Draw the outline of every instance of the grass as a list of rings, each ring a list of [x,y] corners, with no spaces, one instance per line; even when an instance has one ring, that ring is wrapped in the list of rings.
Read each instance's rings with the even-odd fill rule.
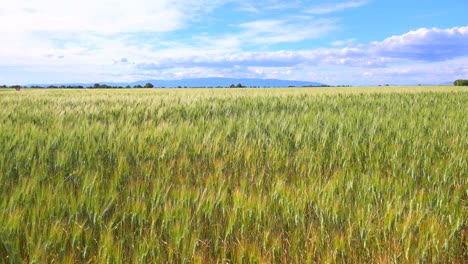
[[[316,262],[393,263],[442,262],[463,263],[467,260],[468,87],[372,87],[368,88],[283,89],[45,90],[0,91],[0,263],[226,263],[309,263]]]

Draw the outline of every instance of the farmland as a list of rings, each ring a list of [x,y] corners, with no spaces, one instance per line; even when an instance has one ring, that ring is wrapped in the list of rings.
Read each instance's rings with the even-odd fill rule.
[[[0,88],[0,262],[63,263],[241,263],[308,263],[319,262],[388,263],[445,262],[462,263],[467,260],[468,130],[468,87],[393,87],[282,89],[182,89],[68,90],[24,89],[19,92]]]

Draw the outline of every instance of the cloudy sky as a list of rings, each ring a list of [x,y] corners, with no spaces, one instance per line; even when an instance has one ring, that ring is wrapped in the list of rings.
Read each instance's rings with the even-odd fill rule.
[[[354,0],[312,1],[292,0],[288,1],[270,0],[94,0],[4,0],[0,6],[0,84],[56,83],[75,82],[130,81],[152,79],[173,79],[207,77],[271,78],[314,81],[330,84],[370,85],[377,84],[437,84],[468,77],[468,2],[464,0],[427,1],[415,0]]]

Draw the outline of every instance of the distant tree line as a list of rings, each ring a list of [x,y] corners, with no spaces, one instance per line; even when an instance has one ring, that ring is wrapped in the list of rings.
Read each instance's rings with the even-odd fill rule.
[[[90,88],[104,89],[115,88],[154,88],[154,85],[150,83],[145,84],[145,86],[138,85],[134,85],[133,87],[129,85],[125,86],[111,86],[103,84],[102,84],[97,83],[93,85],[95,86],[89,87],[86,88]]]
[[[8,85],[10,86],[5,85],[1,85],[0,88],[11,88],[15,89],[19,87],[21,88],[21,86],[19,85]]]
[[[97,83],[91,86],[73,85],[62,85],[58,86],[56,85],[40,86],[36,85],[28,86],[23,86],[23,88],[39,88],[62,89],[81,89],[85,88],[90,89],[112,89],[135,88],[156,88],[152,83],[147,83],[143,86],[138,84],[133,86],[128,85],[126,86],[114,86],[103,84]],[[229,86],[179,86],[176,88],[246,88],[246,86],[239,84],[235,85],[233,84]],[[13,85],[9,86],[5,85],[1,85],[0,88],[16,88],[22,86],[17,85]],[[160,86],[159,88],[167,88],[164,86]],[[255,86],[249,86],[252,88],[258,88]]]
[[[228,87],[232,88],[242,88],[246,87],[244,86],[243,85],[239,83],[239,84],[236,85],[232,84]]]
[[[19,87],[22,88],[39,88],[60,89],[81,89],[85,88],[90,89],[113,89],[134,88],[154,88],[153,84],[149,83],[148,83],[144,86],[138,85],[134,85],[133,87],[129,85],[125,86],[110,86],[110,85],[96,83],[96,84],[92,85],[92,86],[72,85],[62,85],[58,86],[54,85],[42,86],[37,85],[25,86],[13,85],[9,86],[5,85],[0,85],[0,88],[13,88],[15,89]]]
[[[464,80],[460,79],[458,81],[457,79],[454,83],[455,86],[468,86],[468,80]]]
[[[142,88],[167,88],[164,86],[155,87],[152,83],[147,83],[143,86],[138,84],[132,86],[128,85],[124,86],[115,86],[97,83],[91,86],[75,85],[56,85],[40,86],[36,85],[26,86],[13,85],[9,86],[5,85],[0,85],[0,88],[18,88],[16,87],[25,88],[39,88],[60,89],[85,89],[83,88],[90,89],[119,89]],[[236,85],[234,84],[227,86],[178,86],[174,88],[269,88],[275,86],[247,86],[240,83]],[[292,85],[287,87],[293,88],[294,87],[306,87],[304,88],[311,87],[351,87],[351,85],[343,85],[333,86],[322,84],[324,85],[320,85],[314,86],[315,85],[296,86]]]

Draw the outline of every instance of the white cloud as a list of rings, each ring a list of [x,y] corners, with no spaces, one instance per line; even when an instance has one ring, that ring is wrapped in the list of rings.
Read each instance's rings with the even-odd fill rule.
[[[345,46],[350,46],[354,44],[356,40],[353,38],[348,38],[350,39],[339,40],[335,41],[329,44],[331,44],[331,45],[336,47]]]
[[[335,23],[335,20],[322,18],[318,19],[308,16],[290,16],[280,19],[258,20],[242,23],[233,27],[239,31],[235,33],[229,33],[219,36],[200,36],[193,38],[198,41],[197,46],[211,51],[218,50],[227,53],[234,51],[240,51],[247,46],[257,46],[266,47],[281,43],[291,43],[320,38],[338,29]]]
[[[309,17],[292,17],[288,18],[275,20],[259,20],[241,24],[238,26],[244,30],[239,36],[243,41],[258,44],[268,44],[268,45],[287,42],[295,42],[322,37],[324,35],[332,31],[338,29],[334,23],[335,21],[331,19],[317,19]]]
[[[276,20],[261,20],[244,23],[230,28],[239,32],[222,35],[192,36],[192,44],[165,40],[162,33],[180,29],[191,19],[196,18],[227,2],[238,2],[238,0],[206,0],[189,2],[182,0],[137,0],[130,2],[126,0],[84,0],[80,1],[60,0],[45,0],[41,1],[15,0],[0,4],[0,35],[9,41],[2,43],[0,47],[0,64],[17,64],[28,65],[53,63],[49,59],[62,55],[67,63],[100,64],[110,63],[123,56],[133,61],[156,60],[181,56],[191,58],[198,54],[240,52],[245,45],[271,45],[276,43],[293,42],[319,37],[335,28],[334,21],[323,19],[316,20],[306,17],[288,17]],[[274,8],[288,8],[277,1],[268,1]],[[141,41],[141,32],[151,34],[152,40]],[[253,5],[259,5],[253,1],[247,1]],[[156,42],[159,47],[155,48]]]
[[[379,56],[405,59],[410,60],[433,61],[442,61],[462,56],[468,56],[468,26],[465,27],[455,27],[450,29],[446,29],[430,28],[432,29],[423,28],[398,36],[393,36],[388,38],[381,42],[375,42],[370,45],[371,49]]]
[[[218,5],[222,1],[214,0],[191,1],[177,0],[135,0],[131,1],[125,0],[82,0],[78,1],[72,0],[43,0],[39,1],[19,0],[5,1],[0,6],[0,32],[29,32],[33,31],[46,32],[75,32],[86,31],[107,34],[125,32],[166,32],[178,29],[194,16],[211,9]]]
[[[353,1],[334,3],[327,4],[314,6],[307,9],[306,12],[311,14],[320,15],[332,13],[347,10],[345,9],[356,8],[365,5],[369,1],[364,1],[360,0],[362,1]]]
[[[281,0],[266,0],[259,2],[260,1],[244,0],[233,0],[230,2],[236,2],[239,6],[239,10],[242,11],[254,13],[260,13],[266,10],[279,10],[281,11],[289,9],[295,9],[300,8],[303,3],[299,0],[294,0],[296,1],[291,0],[286,2]]]

